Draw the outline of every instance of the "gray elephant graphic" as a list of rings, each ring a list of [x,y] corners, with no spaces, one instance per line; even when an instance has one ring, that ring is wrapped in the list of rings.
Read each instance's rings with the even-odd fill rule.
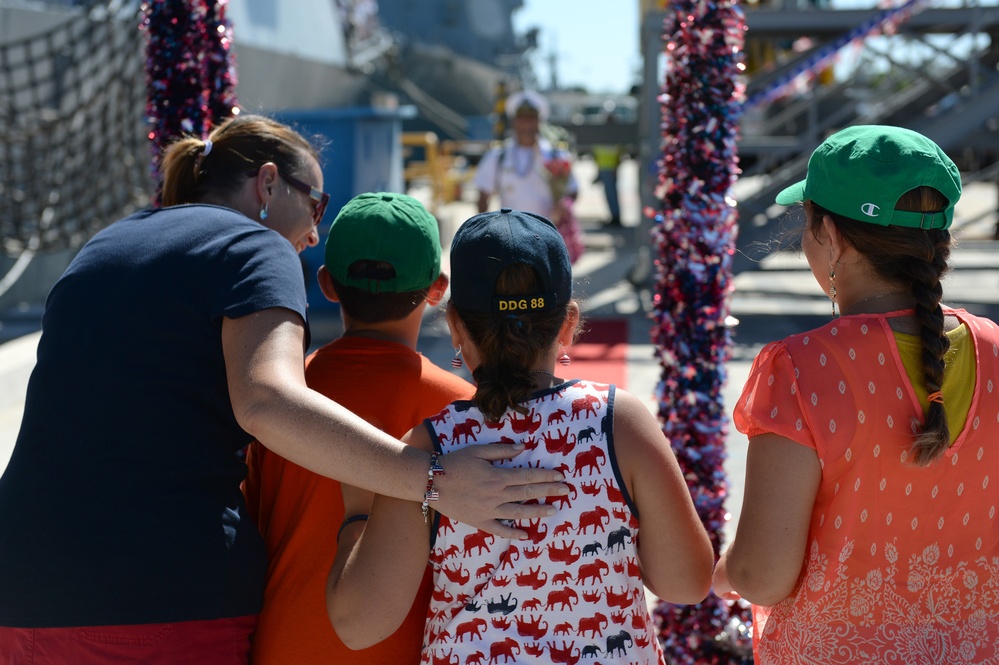
[[[616,634],[608,636],[606,640],[606,653],[611,656],[613,656],[615,651],[620,651],[622,657],[626,652],[626,642],[629,646],[633,646],[633,640],[630,634],[623,630]]]

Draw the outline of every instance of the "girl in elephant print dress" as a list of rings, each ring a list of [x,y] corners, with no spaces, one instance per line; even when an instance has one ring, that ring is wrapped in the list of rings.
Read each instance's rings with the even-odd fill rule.
[[[713,552],[668,441],[643,401],[614,386],[554,376],[556,358],[564,365],[579,324],[579,306],[572,298],[570,261],[557,230],[544,217],[505,210],[474,216],[459,228],[451,247],[452,293],[446,316],[458,357],[463,356],[478,386],[472,400],[453,403],[405,436],[408,443],[443,454],[476,443],[501,442],[522,444],[522,454],[494,463],[502,466],[556,468],[564,475],[567,494],[547,498],[551,513],[541,519],[508,521],[523,532],[521,540],[496,537],[429,511],[434,497],[433,472],[429,475],[424,505],[378,496],[361,537],[352,552],[339,551],[328,584],[328,608],[334,627],[348,646],[363,648],[392,634],[406,614],[429,562],[435,585],[424,631],[423,664],[573,663],[591,658],[601,663],[663,663],[663,656],[646,603],[645,588],[672,603],[699,603],[709,591]]]

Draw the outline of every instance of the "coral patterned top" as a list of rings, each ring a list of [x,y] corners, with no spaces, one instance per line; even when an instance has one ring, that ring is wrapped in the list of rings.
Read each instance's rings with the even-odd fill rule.
[[[903,366],[887,317],[903,313],[845,316],[815,330],[766,346],[756,359],[734,414],[735,426],[750,437],[771,431],[816,450],[823,471],[809,526],[807,558],[793,594],[773,607],[753,607],[755,663],[999,663],[999,536],[997,517],[999,470],[999,400],[995,394],[999,368],[999,330],[994,322],[957,310],[944,309],[967,326],[976,354],[975,382],[967,422],[944,455],[925,468],[908,462],[913,421],[924,414]]]
[[[435,580],[424,638],[423,662],[432,664],[567,663],[586,662],[663,663],[663,656],[647,606],[637,558],[638,519],[636,510],[619,473],[613,447],[614,385],[571,381],[534,394],[524,415],[509,410],[498,423],[488,423],[470,401],[456,402],[425,423],[443,453],[473,443],[524,441],[528,449],[513,459],[494,462],[503,466],[544,466],[561,469],[572,489],[568,496],[548,498],[559,510],[551,517],[516,523],[532,537],[524,540],[506,540],[438,515],[430,560]]]

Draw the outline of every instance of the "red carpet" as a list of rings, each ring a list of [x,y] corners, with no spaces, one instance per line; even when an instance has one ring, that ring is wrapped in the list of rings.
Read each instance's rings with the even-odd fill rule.
[[[623,389],[627,389],[627,363],[626,354],[628,342],[628,321],[624,319],[598,319],[584,321],[584,331],[577,342],[567,351],[573,362],[566,372],[560,374],[603,383],[612,383]]]

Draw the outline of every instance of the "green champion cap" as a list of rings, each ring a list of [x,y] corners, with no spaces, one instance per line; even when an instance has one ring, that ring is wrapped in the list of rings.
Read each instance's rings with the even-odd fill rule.
[[[952,222],[954,209],[962,190],[960,174],[955,164],[936,143],[916,132],[899,127],[875,125],[858,125],[841,130],[824,140],[809,158],[806,179],[782,190],[776,197],[777,204],[786,205],[809,200],[832,212],[854,220],[885,226],[891,225],[925,229],[947,229]],[[947,200],[949,205],[942,211],[927,213],[894,210],[902,194],[921,186],[936,188]]]
[[[428,287],[440,275],[441,251],[438,222],[417,199],[400,193],[378,192],[359,194],[345,204],[332,223],[325,243],[325,266],[334,279],[343,284],[375,293],[416,291]],[[384,262],[393,266],[394,274],[362,275],[351,271],[351,266],[361,260]]]

